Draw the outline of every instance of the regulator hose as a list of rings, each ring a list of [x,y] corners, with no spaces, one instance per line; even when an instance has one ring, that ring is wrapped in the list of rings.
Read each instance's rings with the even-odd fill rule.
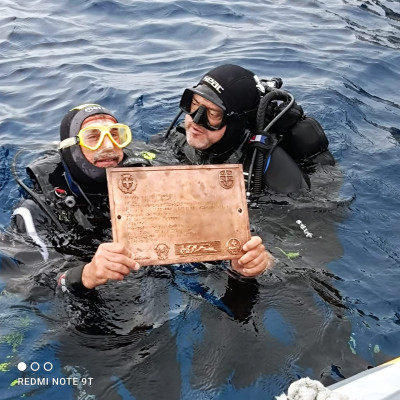
[[[254,169],[254,175],[252,192],[255,196],[259,196],[261,193],[263,185],[263,179],[264,161],[265,159],[264,154],[261,150],[257,149],[255,149],[255,165],[251,168]]]
[[[173,127],[183,112],[181,109],[176,115],[174,119],[169,126],[166,132],[164,137],[167,138],[169,135]]]
[[[265,137],[263,149],[255,147],[251,163],[249,169],[247,185],[247,192],[257,196],[261,194],[263,186],[263,177],[265,172],[268,167],[270,158],[272,151],[278,143],[276,140],[274,141],[271,136],[267,136],[270,129],[292,106],[295,100],[293,95],[283,90],[277,89],[275,88],[261,98],[257,112],[256,122],[257,132]],[[286,101],[290,100],[286,107],[270,121],[266,127],[264,127],[266,112],[268,106],[272,100],[279,100]]]
[[[16,170],[16,162],[17,156],[24,150],[19,150],[14,157],[11,167],[14,178],[19,185],[31,196],[40,207],[49,217],[58,229],[63,232],[67,231],[62,227],[60,223],[48,205],[31,189],[18,177]]]

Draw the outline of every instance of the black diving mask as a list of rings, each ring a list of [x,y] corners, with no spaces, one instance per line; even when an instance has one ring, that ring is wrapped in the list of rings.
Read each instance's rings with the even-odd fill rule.
[[[194,123],[207,129],[208,130],[215,131],[220,129],[227,124],[227,117],[225,109],[221,102],[217,104],[201,93],[197,93],[196,88],[192,89],[186,89],[182,96],[180,104],[180,109],[191,117]],[[207,103],[212,102],[211,106],[202,103],[202,99],[208,100]]]

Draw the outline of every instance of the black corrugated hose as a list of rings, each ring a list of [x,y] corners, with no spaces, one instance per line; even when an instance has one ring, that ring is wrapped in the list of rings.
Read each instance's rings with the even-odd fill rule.
[[[269,136],[267,136],[269,130],[292,106],[295,100],[293,96],[286,91],[274,88],[275,89],[268,89],[271,91],[261,98],[256,117],[257,130],[256,134],[261,134],[266,136],[265,144],[256,144],[249,169],[247,185],[247,192],[255,196],[259,196],[261,194],[263,186],[263,179],[265,164],[267,161],[274,148],[278,143],[278,141],[274,140]],[[272,100],[278,100],[287,101],[290,100],[287,106],[278,114],[274,117],[268,125],[264,128],[265,119],[267,107]]]

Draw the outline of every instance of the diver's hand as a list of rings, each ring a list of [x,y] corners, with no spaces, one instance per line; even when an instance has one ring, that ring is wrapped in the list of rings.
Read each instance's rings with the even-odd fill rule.
[[[132,259],[131,253],[129,251],[122,243],[103,243],[98,248],[95,254],[90,262],[84,266],[82,273],[82,283],[86,288],[91,289],[103,284],[110,280],[122,280],[133,270],[137,271],[140,267],[138,263]]]
[[[248,242],[243,245],[243,249],[246,253],[239,259],[231,260],[231,264],[233,269],[240,274],[247,277],[253,277],[258,275],[270,268],[274,265],[274,260],[271,254],[267,251],[262,243],[262,239],[258,236],[253,236]]]

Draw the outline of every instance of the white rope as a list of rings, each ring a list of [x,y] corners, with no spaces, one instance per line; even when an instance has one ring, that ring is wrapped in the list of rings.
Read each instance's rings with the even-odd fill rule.
[[[290,385],[288,391],[288,395],[283,394],[277,397],[276,396],[276,400],[357,400],[350,398],[346,395],[336,392],[334,392],[324,387],[319,381],[313,380],[309,378],[303,378],[295,382]]]

